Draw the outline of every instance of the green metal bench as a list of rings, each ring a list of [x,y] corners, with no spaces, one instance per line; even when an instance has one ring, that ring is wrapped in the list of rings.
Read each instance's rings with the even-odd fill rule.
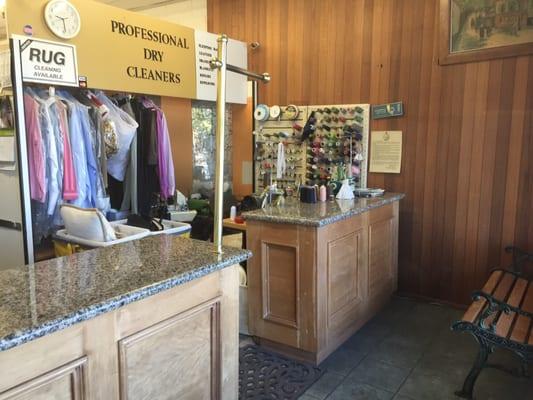
[[[513,254],[513,262],[510,269],[494,269],[482,290],[472,293],[473,301],[461,319],[452,325],[452,330],[466,332],[473,335],[480,346],[478,354],[473,366],[465,380],[462,389],[454,393],[461,398],[472,399],[475,382],[483,368],[491,367],[502,369],[517,376],[528,377],[528,365],[533,363],[533,280],[523,278],[523,269],[526,264],[533,261],[533,255],[510,245],[505,251]],[[497,347],[510,350],[520,357],[522,368],[517,371],[498,365],[488,363],[489,356]]]

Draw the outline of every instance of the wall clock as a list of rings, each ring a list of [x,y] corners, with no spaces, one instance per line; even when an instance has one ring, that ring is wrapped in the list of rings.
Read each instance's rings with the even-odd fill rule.
[[[78,35],[81,27],[81,19],[78,11],[75,6],[66,0],[52,0],[47,3],[44,12],[45,21],[49,29],[58,37],[64,39],[71,39]]]

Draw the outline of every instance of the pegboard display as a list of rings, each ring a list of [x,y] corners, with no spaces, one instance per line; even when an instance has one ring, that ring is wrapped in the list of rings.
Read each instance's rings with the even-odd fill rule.
[[[294,188],[306,180],[306,143],[301,141],[302,130],[307,120],[307,107],[298,107],[297,116],[291,109],[290,113],[284,112],[288,107],[281,107],[280,117],[272,118],[269,113],[268,119],[261,121],[255,120],[255,146],[254,151],[255,191],[260,192],[274,180],[280,189]],[[285,146],[286,171],[281,179],[275,179],[278,165],[278,144],[281,140]]]
[[[342,105],[322,105],[298,106],[298,116],[294,119],[294,106],[274,106],[258,105],[254,113],[255,121],[255,143],[254,148],[255,192],[260,193],[266,186],[275,181],[280,189],[295,189],[301,184],[319,184],[345,177],[350,179],[354,187],[365,188],[367,183],[367,174],[369,119],[370,108],[368,104],[344,104]],[[280,180],[275,177],[278,167],[278,144],[281,140],[284,144],[285,172]]]
[[[320,184],[332,179],[336,180],[344,178],[350,178],[354,188],[366,188],[367,184],[369,121],[370,108],[368,104],[344,104],[340,105],[320,105],[308,107],[308,116],[313,115],[316,120],[316,128],[307,141],[307,184]]]

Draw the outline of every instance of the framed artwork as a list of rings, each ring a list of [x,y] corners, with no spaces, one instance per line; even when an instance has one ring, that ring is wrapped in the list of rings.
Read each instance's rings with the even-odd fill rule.
[[[490,59],[533,54],[533,0],[440,0],[440,39],[439,64],[443,65],[450,64],[489,60]]]

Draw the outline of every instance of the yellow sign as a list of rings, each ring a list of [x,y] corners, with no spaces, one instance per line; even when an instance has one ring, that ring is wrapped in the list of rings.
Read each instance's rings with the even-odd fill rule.
[[[31,32],[33,37],[76,45],[78,64],[78,74],[81,79],[86,78],[88,87],[96,89],[113,90],[173,97],[196,98],[196,64],[195,33],[193,29],[155,19],[147,16],[88,0],[70,0],[81,16],[81,30],[75,38],[66,41],[54,35],[45,24],[44,11],[48,0],[8,0],[6,6],[6,15],[8,34],[26,35]]]
[[[371,153],[369,171],[375,173],[401,173],[402,145],[402,131],[373,131],[371,134],[371,145],[370,149]]]

